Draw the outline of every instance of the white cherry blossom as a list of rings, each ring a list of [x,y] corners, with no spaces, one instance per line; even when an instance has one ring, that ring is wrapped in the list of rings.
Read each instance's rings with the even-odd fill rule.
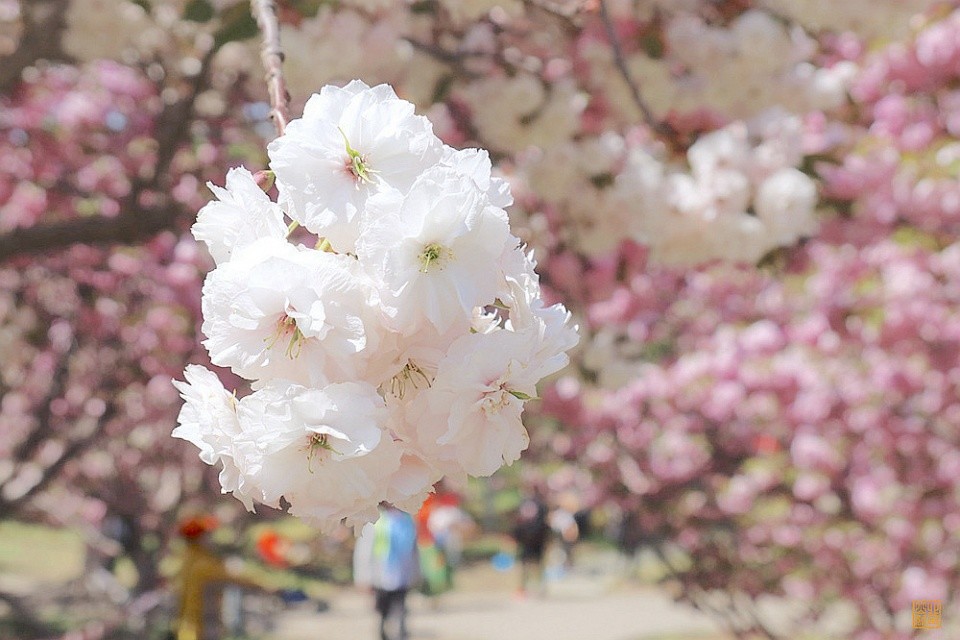
[[[381,350],[381,333],[374,293],[352,258],[292,246],[286,242],[267,239],[249,246],[211,273],[204,285],[202,305],[204,320],[202,331],[208,337],[204,342],[215,365],[230,367],[237,374],[254,381],[276,376],[308,384],[316,384],[339,379],[360,377],[367,373],[367,364],[386,356]]]
[[[242,430],[237,413],[238,402],[235,396],[225,389],[216,374],[199,365],[188,365],[184,373],[185,381],[173,381],[174,385],[181,393],[184,403],[178,417],[178,426],[173,430],[172,435],[190,442],[199,448],[201,461],[211,465],[222,463],[219,479],[224,493],[232,493],[249,510],[253,511],[253,491],[240,468],[245,465],[240,438]]]
[[[495,300],[498,260],[510,238],[506,215],[502,210],[492,206],[471,179],[444,168],[434,168],[424,173],[406,196],[401,198],[397,192],[385,193],[370,202],[371,220],[357,246],[358,259],[378,285],[390,327],[409,336],[427,322],[441,332],[458,327],[469,327],[473,308],[491,303]]]
[[[433,385],[411,403],[404,433],[420,446],[449,474],[457,469],[474,476],[488,476],[503,465],[513,463],[530,442],[520,418],[524,401],[535,396],[536,372],[531,369],[532,345],[528,335],[501,330],[485,334],[467,334],[454,343],[440,364]]]
[[[480,190],[485,193],[491,205],[502,208],[510,206],[513,202],[513,198],[510,192],[509,183],[504,179],[492,175],[492,165],[487,150],[471,148],[458,150],[448,146],[444,146],[440,165],[451,168],[460,174],[471,178]]]
[[[258,185],[250,171],[242,166],[228,170],[225,189],[208,182],[208,186],[218,199],[205,205],[198,214],[197,221],[191,229],[196,239],[205,243],[215,262],[219,264],[229,259],[233,251],[248,245],[262,238],[284,238],[287,230],[280,207],[270,199]]]
[[[205,463],[222,465],[220,484],[252,510],[255,503],[281,507],[326,531],[342,522],[357,529],[376,519],[382,500],[414,512],[441,477],[462,484],[469,475],[486,476],[517,459],[530,441],[520,418],[524,402],[536,396],[536,382],[562,368],[578,338],[567,309],[544,305],[534,261],[511,233],[505,207],[513,203],[508,182],[494,175],[487,151],[444,147],[432,133],[431,125],[386,86],[370,87],[356,80],[343,88],[327,87],[308,101],[304,114],[269,149],[280,201],[274,204],[245,168],[232,169],[223,188],[210,185],[218,199],[202,208],[193,230],[196,238],[206,243],[217,264],[204,283],[202,302],[204,344],[213,363],[252,381],[253,392],[238,399],[207,369],[190,364],[176,385],[185,401],[174,435],[196,444]],[[310,248],[287,241],[284,212],[327,241]],[[723,198],[701,188],[703,201]],[[708,173],[723,185],[724,174]]]
[[[343,87],[327,86],[308,100],[302,118],[289,123],[283,135],[269,144],[270,165],[276,174],[280,202],[292,217],[311,231],[327,238],[337,251],[351,252],[359,232],[360,217],[370,196],[386,188],[406,191],[423,171],[439,162],[442,145],[433,133],[431,123],[425,117],[415,115],[413,104],[399,99],[388,85],[379,85],[372,88],[359,81],[354,81]]]
[[[360,526],[376,519],[378,503],[387,495],[389,478],[399,469],[401,451],[383,427],[387,416],[383,401],[372,386],[353,382],[333,384],[317,390],[276,380],[242,400],[238,412],[244,427],[242,439],[256,447],[260,458],[247,471],[259,490],[259,501],[276,508],[282,496],[290,505],[290,513],[303,518],[325,531],[345,518],[348,524]]]

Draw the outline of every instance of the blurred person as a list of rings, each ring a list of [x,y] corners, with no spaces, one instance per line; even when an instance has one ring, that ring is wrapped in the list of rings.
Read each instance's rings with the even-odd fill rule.
[[[288,538],[271,528],[267,528],[258,535],[255,542],[255,548],[260,559],[269,567],[281,570],[286,569],[291,569],[309,559],[309,551],[301,546],[294,545]],[[285,604],[297,604],[307,602],[309,598],[303,588],[304,582],[298,573],[292,573],[290,578],[299,583],[299,586],[277,590],[277,594]]]
[[[290,552],[291,544],[287,539],[272,529],[266,529],[257,537],[256,544],[257,553],[266,565],[281,569],[289,567],[288,557]]]
[[[471,517],[457,504],[441,504],[432,510],[427,521],[427,525],[437,545],[445,556],[452,575],[459,566],[462,560],[464,540],[475,531],[476,525]]]
[[[476,525],[472,518],[460,507],[462,500],[458,493],[446,489],[442,481],[434,493],[430,494],[417,514],[418,536],[422,556],[423,548],[432,544],[443,557],[446,574],[446,588],[452,587],[454,574],[462,559],[464,539],[475,531]],[[424,570],[426,580],[430,579]]]
[[[178,578],[178,614],[175,633],[175,640],[209,640],[215,637],[216,625],[207,625],[208,618],[221,615],[223,587],[232,585],[270,591],[260,582],[230,570],[224,560],[212,548],[209,541],[209,534],[216,529],[219,523],[214,516],[205,515],[185,519],[179,526],[179,534],[187,541]]]
[[[535,486],[532,495],[522,501],[518,509],[516,521],[512,534],[517,546],[517,556],[521,567],[520,583],[517,593],[518,597],[526,597],[532,579],[537,581],[539,590],[543,590],[543,562],[550,531],[547,520],[548,510],[540,488]]]
[[[639,514],[635,509],[621,512],[615,531],[615,537],[619,549],[625,560],[626,570],[627,575],[636,576],[639,572],[639,559],[640,551],[645,541],[644,533]]]
[[[134,540],[134,529],[131,518],[125,515],[109,514],[103,520],[101,530],[106,539],[113,543],[104,563],[105,568],[112,573],[115,572],[118,560],[123,557],[127,548],[131,547]]]
[[[574,548],[581,536],[581,527],[578,521],[578,513],[583,518],[578,499],[574,494],[567,492],[559,495],[556,505],[548,517],[549,526],[560,543],[560,547],[562,551],[562,569],[567,570],[571,568],[573,563],[573,554]]]
[[[431,602],[435,607],[438,603],[437,596],[449,590],[452,585],[452,573],[445,552],[436,539],[434,532],[429,525],[429,520],[443,498],[438,487],[436,491],[428,495],[425,501],[415,516],[417,535],[417,543],[422,580],[420,586],[420,591],[431,598]]]
[[[124,537],[125,532],[119,524],[121,520],[117,516],[108,515],[102,521],[99,528],[92,528],[85,532],[88,542],[84,560],[83,578],[89,591],[105,595],[112,603],[121,604],[127,602],[131,596],[129,589],[117,578],[116,571],[118,563],[124,556],[128,539]]]
[[[354,581],[358,586],[371,588],[375,598],[375,608],[380,617],[380,640],[408,640],[406,598],[409,590],[417,585],[421,579],[420,562],[417,543],[417,530],[413,518],[408,514],[390,505],[381,505],[380,516],[376,523],[366,525],[357,540],[354,552]]]

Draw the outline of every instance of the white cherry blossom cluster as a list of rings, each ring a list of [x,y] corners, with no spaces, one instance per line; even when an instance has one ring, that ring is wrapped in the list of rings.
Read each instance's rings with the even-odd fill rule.
[[[643,214],[636,216],[631,230],[634,238],[650,247],[652,259],[669,264],[696,264],[705,260],[720,259],[755,263],[774,248],[791,245],[818,230],[816,208],[818,197],[815,181],[798,169],[803,158],[801,122],[795,116],[776,110],[762,114],[748,122],[738,121],[701,137],[686,153],[689,170],[665,165],[641,147],[630,152],[625,169],[618,177],[615,187],[625,202],[645,202]]]
[[[760,0],[758,4],[761,8],[775,12],[784,19],[795,21],[811,31],[831,30],[837,32],[851,32],[866,40],[888,41],[906,37],[916,26],[916,15],[927,12],[938,4],[945,4],[937,0],[899,0],[895,2],[878,2],[874,0],[846,0],[840,3],[833,0]]]
[[[562,368],[579,337],[562,305],[544,305],[533,260],[511,233],[505,208],[513,202],[506,182],[491,175],[489,155],[478,149],[455,150],[440,143],[429,122],[385,85],[371,88],[357,80],[342,88],[327,86],[308,100],[304,111],[268,149],[279,197],[274,203],[245,168],[231,169],[224,188],[210,185],[218,199],[202,208],[192,233],[207,245],[216,265],[204,283],[202,302],[204,343],[213,362],[252,382],[253,393],[241,398],[226,390],[214,373],[198,365],[187,366],[184,382],[175,382],[185,401],[174,435],[196,444],[205,463],[222,465],[220,484],[252,510],[254,502],[279,507],[283,499],[291,512],[326,530],[343,521],[356,527],[377,518],[377,504],[386,500],[408,510],[416,509],[439,477],[486,476],[517,459],[529,440],[521,419],[524,402],[534,397],[538,380]],[[290,243],[284,215],[317,236],[315,247]]]
[[[682,64],[686,71],[676,82],[675,105],[692,110],[705,103],[719,111],[738,117],[745,117],[759,112],[762,108],[777,105],[788,107],[795,112],[836,108],[844,103],[848,86],[857,69],[853,63],[844,62],[829,66],[815,66],[813,62],[819,44],[798,25],[786,25],[765,11],[754,9],[742,13],[727,26],[713,26],[694,14],[678,14],[670,20],[665,33],[666,45],[671,58]]]
[[[656,116],[665,117],[670,111],[689,112],[706,107],[728,118],[747,118],[775,105],[795,112],[835,109],[845,104],[848,88],[857,70],[855,63],[843,61],[827,66],[817,65],[818,43],[799,24],[786,24],[764,11],[754,9],[746,11],[726,25],[715,25],[693,12],[677,10],[669,12],[664,29],[662,57],[652,57],[644,50],[625,55],[624,62],[636,84],[643,88],[643,95]],[[584,47],[585,58],[590,64],[599,90],[607,94],[610,104],[627,119],[637,121],[642,115],[635,105],[629,87],[613,69],[614,55],[606,41],[599,39]]]
[[[559,231],[564,242],[591,256],[602,256],[616,249],[620,242],[629,237],[649,247],[654,260],[664,264],[689,265],[717,259],[755,263],[774,248],[793,245],[798,239],[812,235],[818,227],[815,211],[818,199],[815,181],[798,169],[803,159],[803,129],[799,117],[775,108],[747,121],[737,121],[701,137],[689,149],[683,161],[675,162],[650,145],[634,144],[615,132],[569,142],[523,156],[517,175],[548,203],[562,209],[565,223]],[[533,215],[527,225],[534,231],[531,243],[536,244],[537,219]]]

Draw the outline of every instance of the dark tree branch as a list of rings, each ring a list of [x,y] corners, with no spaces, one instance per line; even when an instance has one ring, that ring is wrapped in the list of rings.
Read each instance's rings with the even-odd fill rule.
[[[758,633],[769,640],[778,640],[780,639],[765,627],[758,617],[750,612],[751,618],[749,622],[751,628],[745,629],[742,621],[738,619],[738,614],[742,613],[736,605],[733,593],[725,593],[728,597],[726,606],[715,605],[710,602],[708,593],[701,587],[689,584],[684,578],[683,571],[675,566],[671,561],[662,544],[658,542],[652,546],[653,551],[671,576],[679,584],[682,591],[682,598],[695,608],[711,616],[737,638],[752,638]]]
[[[280,35],[276,7],[273,0],[251,0],[251,9],[262,35],[261,58],[264,69],[271,106],[271,113],[278,135],[283,135],[286,126],[290,119],[289,110],[290,96],[285,84],[282,69],[284,57],[280,44]]]
[[[98,245],[133,244],[151,237],[161,231],[175,228],[180,209],[170,205],[156,210],[128,210],[116,218],[97,217],[76,219],[17,229],[0,235],[0,263],[16,256],[38,254],[66,248],[75,244]]]
[[[404,40],[411,45],[414,49],[431,57],[440,62],[448,65],[454,67],[459,74],[467,78],[475,78],[480,75],[469,70],[464,67],[464,61],[469,58],[493,57],[489,54],[484,52],[452,52],[434,44],[422,42],[410,37],[405,37]]]
[[[64,57],[60,44],[60,35],[65,27],[65,17],[68,0],[33,0],[20,3],[23,13],[23,30],[16,50],[8,56],[0,58],[0,93],[8,93],[21,79],[23,70],[42,59],[60,59]]]
[[[193,119],[196,98],[203,90],[209,77],[210,67],[216,51],[212,48],[202,57],[200,71],[189,81],[187,93],[179,100],[166,106],[158,118],[155,137],[159,144],[153,173],[149,181],[141,185],[141,189],[154,188],[161,185],[180,145],[187,138]],[[139,196],[135,187],[128,197],[133,203]]]
[[[606,0],[600,0],[599,6],[601,19],[614,56],[614,62],[617,69],[622,78],[627,85],[634,102],[641,112],[643,118],[648,127],[656,133],[669,139],[674,137],[675,133],[669,125],[659,120],[652,111],[642,96],[641,92],[627,65],[621,44],[608,10]]]

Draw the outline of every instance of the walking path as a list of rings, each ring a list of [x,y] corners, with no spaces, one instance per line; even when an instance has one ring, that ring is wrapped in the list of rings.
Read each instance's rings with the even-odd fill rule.
[[[511,573],[499,574],[485,566],[464,572],[459,590],[443,595],[436,604],[418,594],[411,596],[409,622],[411,640],[721,640],[725,637],[710,619],[690,607],[674,603],[668,595],[655,587],[623,586],[602,575],[575,574],[549,583],[546,596],[517,599],[510,589],[516,578]],[[378,620],[372,609],[372,595],[345,588],[331,599],[329,611],[318,612],[312,607],[286,611],[279,616],[271,637],[275,640],[375,640]]]

